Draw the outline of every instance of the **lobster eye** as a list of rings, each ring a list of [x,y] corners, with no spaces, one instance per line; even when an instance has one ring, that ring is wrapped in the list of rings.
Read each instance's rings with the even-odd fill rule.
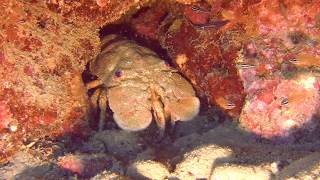
[[[122,76],[122,71],[119,69],[115,71],[114,75],[119,78],[120,77]]]

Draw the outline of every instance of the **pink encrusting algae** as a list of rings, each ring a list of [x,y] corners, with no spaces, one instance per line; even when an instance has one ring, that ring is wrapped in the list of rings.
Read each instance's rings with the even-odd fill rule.
[[[296,79],[288,80],[282,79],[276,83],[271,81],[267,82],[260,81],[261,89],[256,89],[255,93],[249,95],[241,115],[240,121],[241,125],[253,132],[266,138],[285,137],[298,130],[305,129],[311,131],[314,129],[316,123],[313,121],[318,112],[319,104],[319,93],[318,95],[319,88],[317,85],[317,78],[311,75],[303,75]],[[274,83],[270,86],[264,87],[262,83],[267,83],[269,84]]]
[[[83,159],[82,161],[79,157],[73,156],[67,156],[62,158],[61,158],[58,164],[63,168],[77,174],[82,174],[84,170],[84,167],[85,169],[83,162],[84,164]]]
[[[152,32],[157,32],[157,37],[160,42],[161,46],[165,48],[176,66],[193,84],[200,94],[204,95],[210,105],[216,105],[229,115],[235,119],[240,118],[240,124],[246,131],[257,134],[266,138],[272,138],[278,136],[288,136],[297,129],[305,129],[317,115],[316,111],[318,104],[317,87],[307,88],[300,83],[302,77],[307,81],[316,80],[316,73],[310,74],[305,72],[315,72],[320,65],[319,36],[320,32],[319,23],[320,1],[316,0],[308,2],[301,0],[290,1],[266,0],[258,1],[227,1],[201,2],[190,5],[173,6],[164,9],[168,15],[163,19],[157,18],[157,25],[143,27],[149,31],[138,30],[137,33],[146,37]],[[153,7],[144,11],[133,18],[135,28],[137,24],[141,24],[157,13],[158,8]],[[304,92],[311,100],[306,102],[298,100]],[[279,99],[284,102],[279,108]],[[291,84],[290,88],[286,87],[286,83]]]
[[[74,154],[66,155],[64,156],[59,158],[58,162],[58,166],[72,173],[76,174],[80,177],[84,178],[88,178],[93,176],[98,173],[104,171],[104,170],[118,165],[115,159],[107,155],[102,153],[97,153],[99,154],[82,154],[72,155]]]

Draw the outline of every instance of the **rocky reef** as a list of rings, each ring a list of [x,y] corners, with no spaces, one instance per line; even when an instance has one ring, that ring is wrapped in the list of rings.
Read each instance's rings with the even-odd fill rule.
[[[205,178],[227,178],[238,177],[244,174],[262,179],[295,177],[299,179],[319,177],[318,148],[319,131],[320,5],[320,0],[210,0],[206,1],[188,0],[126,0],[122,1],[104,0],[73,1],[63,0],[37,1],[13,0],[0,0],[1,15],[0,34],[0,174],[5,178],[45,177],[51,179],[73,177],[100,179],[107,178],[161,179],[170,178],[186,179]],[[97,110],[90,100],[93,92],[87,89],[86,83],[97,78],[86,74],[88,63],[100,53],[101,39],[111,33],[115,33],[138,44],[132,46],[145,46],[165,61],[162,65],[181,78],[186,80],[192,96],[198,96],[201,104],[200,114],[191,121],[167,125],[165,135],[160,137],[153,123],[148,121],[141,132],[127,132],[120,129],[109,115],[104,127],[97,132],[97,114],[106,113],[111,115],[115,107],[130,107],[129,102],[113,103],[111,109]],[[178,97],[172,93],[165,102],[161,94],[156,98],[160,108]],[[150,74],[157,84],[167,77],[167,73],[154,77]],[[176,89],[179,83],[173,84],[161,91]],[[158,115],[155,109],[149,109],[150,117]],[[305,162],[309,168],[297,170]],[[173,104],[171,109],[183,109]],[[149,173],[158,168],[158,174]],[[90,169],[92,164],[97,164],[96,168]],[[116,93],[113,98],[122,98]],[[153,56],[150,50],[147,56]],[[197,111],[200,104],[197,99]]]
[[[87,91],[83,83],[82,74],[88,61],[96,56],[99,51],[99,29],[103,24],[117,20],[125,13],[136,8],[144,2],[131,2],[117,3],[116,1],[108,2],[104,8],[98,6],[96,1],[75,2],[63,1],[11,1],[2,0],[0,6],[4,10],[1,14],[0,45],[0,75],[1,79],[0,88],[0,115],[1,125],[0,158],[2,162],[14,151],[35,140],[46,136],[55,137],[70,133],[86,134],[88,114],[88,102]]]
[[[319,37],[319,1],[293,1],[215,1],[213,2],[201,2],[191,5],[174,5],[151,8],[134,19],[132,25],[140,35],[157,40],[167,50],[175,65],[193,84],[197,88],[198,92],[209,104],[218,106],[235,119],[239,119],[242,126],[247,130],[269,139],[288,136],[294,132],[303,129],[312,131],[317,122],[319,102],[318,89]]]

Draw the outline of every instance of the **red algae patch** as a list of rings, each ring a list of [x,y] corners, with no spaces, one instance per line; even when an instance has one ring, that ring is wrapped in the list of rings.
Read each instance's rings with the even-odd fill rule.
[[[114,166],[119,166],[118,162],[113,158],[105,154],[100,153],[102,154],[86,154],[72,155],[72,154],[64,156],[65,157],[60,157],[58,161],[58,165],[62,168],[80,176],[80,177],[87,178],[91,177],[107,169],[111,169]]]
[[[158,39],[159,32],[158,28],[162,20],[163,20],[167,13],[163,7],[159,6],[157,7],[153,7],[153,10],[145,9],[138,13],[137,17],[133,18],[131,22],[133,26],[133,28],[136,32],[137,33],[142,35],[146,38],[151,39]]]
[[[7,2],[0,2],[0,6],[4,11],[0,16],[4,20],[0,22],[1,29],[0,34],[0,96],[1,108],[0,117],[1,121],[0,160],[2,162],[7,160],[11,153],[20,149],[22,142],[29,139],[40,138],[46,136],[52,137],[63,134],[65,129],[71,129],[76,130],[75,126],[85,127],[86,123],[86,116],[87,106],[86,101],[87,95],[82,83],[81,74],[87,61],[95,55],[98,51],[98,34],[94,33],[98,26],[94,26],[89,22],[78,22],[70,23],[73,21],[70,16],[69,23],[66,18],[49,10],[44,2],[31,2],[9,1]],[[77,78],[81,80],[73,80]]]
[[[229,34],[221,34],[219,30],[218,32],[220,20],[217,20],[217,27],[213,24],[202,22],[200,26],[195,25],[184,19],[180,19],[177,17],[167,32],[164,32],[163,36],[160,36],[162,46],[168,50],[170,56],[183,74],[190,80],[200,93],[205,95],[204,98],[208,99],[209,104],[219,106],[228,114],[233,117],[238,117],[241,111],[243,101],[245,96],[243,91],[243,87],[234,65],[235,58],[240,47],[232,41],[229,42],[219,41],[224,38],[228,38]],[[234,32],[234,37],[239,36],[242,31],[241,29],[230,29],[230,32]],[[174,27],[176,22],[180,22],[179,27]],[[225,49],[221,48],[227,44],[230,46]],[[183,61],[181,61],[181,57],[185,57]],[[172,29],[176,29],[173,32]]]
[[[16,121],[13,118],[13,117],[12,113],[10,109],[6,104],[4,101],[0,101],[0,131],[4,130],[5,129],[15,132],[14,131],[18,130],[17,129],[17,127],[13,128],[12,126],[14,125],[12,123]]]
[[[85,168],[83,163],[85,163],[79,157],[75,156],[66,156],[62,158],[61,158],[58,163],[61,167],[74,173],[81,174],[83,174]]]
[[[293,94],[289,95],[291,91],[303,91],[304,87],[298,85],[297,79],[293,78],[300,76],[302,72],[308,72],[313,71],[320,66],[318,62],[320,55],[318,38],[320,31],[319,26],[317,26],[320,6],[318,1],[309,2],[301,1],[249,1],[243,2],[229,1],[201,2],[190,5],[173,5],[165,9],[167,16],[156,26],[152,26],[153,32],[158,32],[158,42],[167,50],[169,55],[180,72],[188,78],[203,97],[208,100],[209,104],[218,106],[228,114],[236,119],[240,117],[240,121],[247,131],[269,138],[276,136],[288,136],[292,129],[298,129],[309,123],[317,115],[316,111],[318,99],[314,90],[309,89],[304,92],[315,100],[307,102],[295,100],[301,95]],[[278,93],[282,88],[284,92],[282,96],[291,96],[283,99],[292,99],[287,108],[291,109],[288,116],[276,115],[277,108],[275,102],[281,100]],[[157,14],[157,8],[151,8],[134,18],[135,24],[147,18],[146,14]],[[142,31],[136,31],[140,35],[145,36],[149,33]],[[283,86],[287,83],[292,84],[291,90]],[[313,74],[305,78],[309,79],[318,75]],[[292,113],[293,109],[297,109],[296,114]],[[260,116],[263,111],[265,115]],[[305,108],[309,110],[300,110]]]

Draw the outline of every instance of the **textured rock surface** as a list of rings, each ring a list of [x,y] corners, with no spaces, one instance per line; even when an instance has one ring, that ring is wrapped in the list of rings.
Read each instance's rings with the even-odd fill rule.
[[[225,110],[229,115],[236,118],[240,114],[245,95],[243,91],[242,83],[237,73],[235,66],[235,58],[240,47],[241,47],[240,34],[244,32],[242,28],[237,26],[228,29],[227,33],[223,33],[226,31],[216,31],[220,28],[210,27],[206,28],[206,22],[198,26],[189,22],[188,17],[197,19],[198,18],[202,18],[202,15],[192,11],[191,15],[185,13],[184,16],[179,16],[168,18],[167,26],[170,26],[166,32],[160,32],[160,42],[168,51],[170,56],[181,72],[185,74],[198,89],[200,93],[208,100],[209,104],[214,105],[214,104]],[[193,8],[187,6],[181,8],[179,11],[183,12],[184,8]],[[209,16],[215,16],[213,15],[209,13]],[[204,29],[200,27],[204,25]]]
[[[25,151],[23,151],[18,153],[13,156],[13,163],[5,167],[0,169],[1,175],[1,179],[43,179],[64,179],[68,177],[89,178],[99,174],[99,176],[93,178],[100,179],[104,179],[101,177],[117,178],[121,178],[124,173],[122,167],[119,162],[112,157],[105,154],[73,154],[69,154],[58,159],[58,162],[50,160],[48,161],[42,161],[35,156],[30,154]]]
[[[144,3],[139,1],[128,1],[124,2],[110,1],[101,9],[94,1],[75,2],[63,1],[52,1],[48,4],[43,1],[11,1],[1,0],[0,7],[4,10],[1,14],[0,31],[0,101],[0,132],[1,136],[0,145],[0,156],[1,162],[20,146],[22,140],[32,139],[47,135],[62,135],[66,133],[73,132],[80,127],[86,126],[87,106],[87,99],[86,90],[83,86],[81,74],[85,67],[86,63],[98,53],[99,39],[98,28],[106,23],[117,20],[126,12]]]
[[[94,25],[91,27],[99,27],[109,23],[113,23],[121,18],[126,15],[131,14],[139,9],[144,5],[151,3],[153,1],[147,0],[127,0],[123,1],[105,0],[91,0],[76,2],[72,1],[58,0],[53,1],[49,1],[48,8],[55,12],[56,12],[69,19],[75,20],[79,22],[94,22]]]
[[[148,179],[161,180],[165,179],[169,176],[169,172],[167,168],[162,164],[158,162],[152,161],[144,161],[140,162],[138,161],[133,163],[128,167],[127,172],[127,174],[128,176],[133,178],[134,179]]]
[[[12,161],[4,166],[0,167],[0,174],[6,179],[14,177],[29,179],[43,177],[50,179],[78,177],[91,177],[94,179],[126,179],[130,178],[135,179],[142,179],[146,177],[150,179],[162,179],[171,178],[190,179],[201,178],[214,179],[219,177],[221,179],[232,178],[233,176],[251,178],[265,179],[269,177],[281,179],[286,178],[307,179],[311,177],[313,179],[319,177],[319,154],[317,151],[320,147],[319,134],[306,141],[292,144],[275,144],[271,142],[262,142],[253,136],[245,133],[229,123],[217,126],[211,130],[203,129],[202,133],[193,132],[188,134],[188,129],[184,129],[185,132],[183,137],[177,138],[173,141],[164,140],[156,143],[148,143],[143,134],[137,134],[145,148],[141,151],[129,152],[139,146],[135,140],[125,145],[121,145],[122,140],[125,136],[121,133],[115,133],[104,131],[105,135],[110,135],[109,138],[105,138],[102,143],[106,149],[110,148],[112,151],[105,150],[98,153],[94,142],[98,141],[97,137],[90,139],[85,146],[85,153],[76,151],[84,151],[83,147],[84,143],[79,143],[74,150],[64,147],[63,154],[51,152],[52,151],[42,154],[38,152],[46,148],[46,141],[40,142],[26,151],[16,154]],[[127,158],[119,158],[119,154],[113,151],[126,152],[131,156],[131,160]],[[49,159],[45,160],[39,159],[47,156],[48,154],[53,153]],[[195,126],[205,127],[199,124],[192,124]],[[91,144],[92,148],[88,148]]]
[[[81,78],[81,74],[87,61],[98,53],[99,38],[97,30],[100,26],[118,19],[126,12],[133,13],[136,6],[142,6],[147,1],[84,1],[80,2],[70,1],[51,1],[47,4],[42,1],[0,0],[1,13],[0,34],[0,140],[1,162],[6,161],[7,163],[0,166],[0,173],[4,179],[37,179],[42,178],[51,179],[74,178],[75,174],[60,167],[57,163],[59,159],[68,156],[79,157],[79,151],[86,151],[85,164],[91,161],[99,152],[104,156],[115,156],[119,162],[124,164],[124,172],[129,162],[137,157],[142,165],[146,163],[146,169],[150,168],[148,162],[164,164],[163,172],[172,172],[168,177],[185,177],[190,164],[202,164],[205,168],[200,172],[195,169],[189,170],[206,178],[225,175],[224,170],[233,170],[233,172],[249,173],[253,169],[280,179],[285,178],[300,179],[319,178],[319,163],[318,152],[320,147],[318,127],[312,135],[302,134],[288,145],[287,142],[271,142],[243,132],[230,123],[214,128],[218,123],[213,122],[213,115],[207,115],[208,119],[177,127],[179,133],[171,132],[161,141],[157,141],[156,134],[145,132],[136,135],[110,132],[97,139],[92,135],[88,142],[79,143],[75,140],[55,139],[62,147],[57,151],[43,136],[63,135],[76,130],[80,126],[86,125],[85,116],[87,108],[86,95]],[[288,95],[295,90],[285,85],[290,84],[299,89],[301,85],[296,77],[310,71],[317,72],[319,57],[319,0],[271,1],[236,1],[210,1],[211,9],[202,2],[198,4],[202,9],[186,13],[183,5],[171,6],[169,11],[178,12],[177,17],[167,16],[164,21],[170,23],[168,28],[160,23],[162,16],[156,16],[155,21],[162,27],[155,32],[167,31],[163,38],[169,39],[181,29],[191,33],[182,37],[192,51],[174,58],[182,71],[186,63],[191,68],[200,66],[209,78],[203,78],[201,72],[189,73],[190,77],[199,77],[192,82],[202,88],[201,93],[234,117],[239,115],[244,97],[244,92],[253,98],[245,103],[250,104],[258,99],[268,103],[275,100],[270,92],[275,92],[277,96]],[[96,179],[111,178],[123,178],[116,170],[97,163],[101,171],[92,174]],[[197,50],[205,56],[206,52],[200,51],[207,48],[215,51],[207,54],[212,56],[219,52],[223,53],[210,58],[218,61],[207,61],[200,56],[193,61],[187,58]],[[232,158],[221,161],[213,167],[209,167],[215,157],[213,149],[232,154]],[[297,109],[312,111],[318,108],[315,103],[307,109],[298,97],[297,104],[281,101],[283,105]],[[265,122],[254,124],[242,124],[249,132],[260,126],[267,129]],[[254,88],[249,91],[254,83],[266,85],[267,92],[261,92]],[[8,162],[7,157],[20,148],[24,148],[23,154],[19,153]],[[217,23],[212,26],[194,26],[189,21],[202,25],[206,22]],[[223,86],[206,84],[210,78],[212,82],[226,82]],[[199,34],[198,41],[192,41],[193,34]],[[79,161],[67,161],[68,168],[73,167],[72,163]],[[210,10],[210,15],[217,13],[218,17],[206,16]],[[224,98],[224,93],[237,95]],[[258,133],[266,137],[271,137],[269,133]],[[305,112],[294,111],[297,117]],[[212,42],[206,42],[207,35],[211,37]],[[312,83],[317,91],[319,83]],[[219,64],[220,59],[226,60],[225,64]],[[312,87],[306,82],[304,89]],[[279,78],[282,83],[272,83]],[[271,80],[271,84],[259,83]],[[77,136],[84,142],[88,139]],[[276,131],[266,131],[274,135]],[[251,38],[246,42],[245,35]],[[190,5],[186,11],[194,8]],[[273,87],[277,87],[275,91],[270,91]],[[242,82],[243,89],[238,89]],[[215,42],[222,46],[217,48]],[[164,42],[160,42],[164,45],[171,45]],[[128,154],[130,158],[122,158]],[[209,44],[214,47],[205,47]]]
[[[284,137],[290,135],[297,130],[303,129],[312,130],[313,118],[318,116],[317,113],[319,98],[316,93],[307,92],[315,101],[299,103],[295,101],[301,97],[298,93],[293,95],[292,91],[302,91],[303,87],[294,86],[290,89],[285,87],[286,82],[299,84],[299,82],[294,82],[298,76],[311,71],[318,74],[318,70],[320,57],[319,50],[319,1],[317,0],[307,2],[302,0],[292,1],[263,0],[259,1],[215,1],[201,2],[190,5],[180,5],[174,4],[166,8],[155,7],[147,10],[147,12],[139,14],[133,26],[139,34],[158,40],[167,51],[173,62],[184,75],[189,78],[198,91],[198,93],[208,100],[209,104],[218,106],[235,119],[240,116],[240,123],[246,129],[266,138]],[[283,82],[275,93],[274,85],[264,86],[268,81]],[[314,82],[314,92],[318,89],[318,79],[316,76]],[[304,77],[305,81],[315,76],[310,74]],[[275,105],[281,98],[283,105]],[[155,23],[145,23],[143,28],[143,23],[150,20]],[[245,103],[245,110],[241,110]],[[164,18],[161,14],[167,14]],[[289,106],[284,108],[283,104]],[[150,35],[150,31],[155,33]]]
[[[272,178],[272,176],[271,172],[265,169],[258,167],[253,167],[230,165],[226,165],[224,166],[216,167],[212,173],[211,178],[211,179],[228,180],[234,179],[243,180],[252,180],[256,179],[263,180],[268,180]]]
[[[52,136],[53,134],[58,135],[73,131],[86,125],[87,101],[86,90],[83,85],[81,74],[87,61],[95,55],[98,51],[97,47],[99,40],[92,22],[75,23],[49,10],[43,2],[0,1],[0,6],[4,11],[1,15],[0,46],[0,61],[1,65],[0,70],[0,95],[1,109],[6,111],[5,115],[11,118],[0,117],[2,125],[0,130],[1,135],[0,146],[1,151],[0,156],[2,161],[12,151],[17,148],[23,139],[29,141],[26,139],[40,138],[46,135]],[[10,121],[6,123],[3,121]]]
[[[244,179],[250,178],[267,179],[277,177],[281,179],[288,176],[283,176],[290,174],[293,178],[293,174],[300,174],[295,177],[320,177],[317,170],[319,161],[317,157],[317,153],[312,153],[313,149],[320,145],[318,141],[313,144],[306,143],[304,144],[282,145],[266,144],[258,142],[252,137],[235,130],[229,125],[224,126],[220,126],[201,135],[192,134],[179,139],[174,143],[175,149],[179,149],[180,153],[185,152],[183,156],[184,157],[176,166],[176,168],[172,174],[173,177],[182,177],[187,178],[193,174],[202,173],[204,178],[221,179],[227,179],[236,176],[237,178],[244,177]],[[200,144],[205,144],[209,147],[219,147],[229,154],[226,158],[225,154],[221,154],[220,161],[214,163],[210,156],[214,154],[216,150],[205,147],[201,147]],[[207,165],[201,168],[193,168],[197,166],[192,166],[192,163],[205,165]],[[307,156],[309,160],[298,160],[299,158]],[[187,165],[184,170],[183,172],[180,166],[184,164]],[[293,166],[291,168],[291,162]]]
[[[129,180],[131,179],[125,176],[121,175],[120,175],[116,173],[108,171],[105,171],[92,178],[90,179],[93,180]]]
[[[244,106],[240,120],[241,125],[253,132],[266,138],[281,137],[286,137],[298,130],[303,130],[310,131],[314,130],[317,123],[317,116],[319,105],[318,84],[318,78],[311,74],[303,74],[289,80],[276,78],[272,80],[264,80],[256,81],[250,88],[250,93],[248,96],[248,100]]]
[[[98,53],[99,41],[98,31],[101,26],[118,20],[125,15],[129,15],[135,12],[143,6],[153,2],[147,0],[105,1],[90,0],[86,1],[67,1],[63,0],[53,1],[42,1],[0,0],[0,8],[2,9],[0,27],[0,80],[0,137],[0,160],[5,161],[24,141],[28,142],[44,136],[63,135],[84,127],[87,123],[86,119],[88,107],[86,91],[83,86],[81,74],[85,68],[85,64]],[[179,1],[189,3],[192,1]],[[86,133],[85,129],[80,132]]]
[[[227,148],[223,148],[215,145],[210,145],[208,146],[200,147],[197,149],[183,155],[184,157],[181,163],[180,163],[176,165],[176,169],[173,175],[173,176],[178,178],[181,179],[197,179],[206,178],[210,177],[213,166],[214,167],[221,162],[230,161],[232,155],[232,151],[231,150]]]
[[[29,179],[37,179],[42,178],[49,179],[62,178],[68,174],[64,171],[59,168],[58,166],[52,163],[44,162],[31,155],[26,152],[19,152],[13,156],[13,163],[0,170],[1,174],[1,179],[20,179],[24,180]]]
[[[243,24],[231,23],[231,20],[222,16],[222,12],[221,1],[210,1],[207,3],[203,1],[192,5],[171,4],[168,8],[160,5],[150,9],[134,18],[132,25],[139,35],[150,37],[157,40],[161,43],[162,47],[166,49],[173,62],[176,66],[193,84],[197,88],[198,92],[204,99],[208,99],[209,105],[217,105],[233,117],[238,117],[241,111],[245,95],[243,89],[242,83],[235,66],[235,61],[238,53],[242,46],[246,31]],[[224,5],[225,11],[232,11],[238,8],[239,2],[234,1],[229,4],[225,1]],[[155,32],[151,36],[149,32]],[[153,23],[148,23],[151,19]],[[251,4],[251,1],[245,5]]]
[[[251,33],[249,37],[244,44],[243,48],[237,59],[237,64],[246,66],[239,66],[238,71],[243,83],[245,91],[248,94],[244,108],[241,115],[240,122],[246,129],[267,138],[282,137],[288,136],[297,130],[305,129],[308,131],[313,130],[314,122],[318,123],[317,116],[319,97],[317,92],[319,79],[317,75],[308,72],[317,71],[318,66],[319,52],[318,38],[320,30],[316,24],[318,23],[319,1],[312,1],[308,2],[302,1],[284,1],[280,3],[277,1],[262,1],[249,8],[249,15],[255,18],[251,21],[244,21],[248,29],[253,26],[256,30]]]
[[[316,179],[320,178],[320,153],[316,152],[309,155],[303,158],[293,162],[288,166],[281,171],[277,177],[279,179],[286,179],[299,180],[306,179],[304,180],[311,179]]]
[[[137,154],[143,151],[144,150],[144,146],[142,142],[142,140],[136,133],[116,130],[112,131],[107,130],[98,133],[93,137],[88,145],[92,149],[89,151],[94,151],[107,152],[117,157],[122,158],[124,159],[122,160],[130,160],[135,158]]]

